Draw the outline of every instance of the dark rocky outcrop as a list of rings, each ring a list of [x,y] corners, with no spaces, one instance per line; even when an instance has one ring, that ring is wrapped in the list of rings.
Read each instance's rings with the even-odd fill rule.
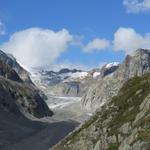
[[[119,68],[119,65],[112,66],[107,68],[105,64],[101,69],[100,72],[101,72],[100,77],[103,78],[107,76],[108,75],[109,75],[115,71]]]
[[[83,72],[81,70],[73,69],[64,68],[62,69],[59,71],[58,70],[58,74],[69,73],[70,73]]]

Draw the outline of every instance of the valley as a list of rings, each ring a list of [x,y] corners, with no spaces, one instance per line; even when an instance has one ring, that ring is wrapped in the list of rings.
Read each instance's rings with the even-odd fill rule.
[[[0,150],[150,150],[150,20],[150,0],[55,0],[0,0]]]
[[[0,149],[5,150],[46,150],[50,149],[59,150],[69,150],[70,148],[74,150],[84,149],[88,150],[88,146],[90,143],[90,150],[95,150],[95,148],[100,147],[105,149],[113,144],[117,147],[121,146],[128,145],[128,136],[124,135],[122,137],[119,133],[117,139],[121,141],[119,143],[113,135],[109,136],[110,132],[103,131],[106,125],[108,131],[109,126],[104,122],[107,121],[113,125],[112,118],[119,112],[119,116],[123,109],[128,114],[128,110],[132,109],[136,103],[134,96],[131,108],[123,100],[128,102],[130,98],[124,99],[119,102],[117,97],[123,93],[119,90],[131,88],[134,92],[133,95],[140,100],[138,104],[140,106],[136,108],[141,112],[132,112],[134,116],[131,121],[139,121],[142,119],[148,119],[149,117],[148,110],[149,112],[149,84],[146,85],[145,82],[149,83],[149,72],[150,68],[149,64],[150,50],[138,49],[131,55],[126,57],[122,64],[114,63],[107,64],[100,68],[88,71],[63,69],[58,72],[50,71],[42,71],[40,70],[28,73],[13,59],[8,55],[2,52],[1,61],[1,71],[0,86],[1,90],[0,97],[0,105],[1,111],[0,116],[1,120],[0,127]],[[132,124],[132,122],[124,122],[120,126],[120,132],[124,133],[124,124]],[[103,136],[107,136],[108,142],[106,139],[105,144],[99,144],[103,138]],[[136,129],[130,125],[128,131],[131,135],[133,139],[136,139],[129,130],[132,128]],[[141,98],[136,97],[136,92],[140,97],[139,93],[146,95]],[[111,132],[114,134],[114,129],[117,133],[116,125],[115,123]],[[148,128],[140,125],[138,128],[144,128],[141,130],[148,130]],[[129,95],[125,90],[124,97]],[[139,143],[135,143],[132,147],[136,147]],[[127,143],[122,143],[124,138]],[[146,93],[140,91],[146,89]],[[99,132],[103,134],[102,138],[99,134]],[[83,138],[88,135],[91,138]],[[18,73],[14,71],[13,66],[18,72]],[[144,138],[141,144],[145,143]],[[108,120],[105,118],[108,114]],[[7,62],[12,62],[9,64],[5,63]],[[137,84],[137,88],[133,86]],[[142,118],[138,118],[140,114]],[[135,134],[139,134],[138,130]],[[24,76],[28,79],[22,78]],[[122,102],[126,107],[125,109]],[[145,147],[147,147],[148,142]]]

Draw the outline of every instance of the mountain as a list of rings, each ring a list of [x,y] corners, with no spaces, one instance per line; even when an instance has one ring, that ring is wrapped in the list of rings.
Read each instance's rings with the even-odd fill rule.
[[[145,72],[139,68],[137,75],[142,76],[140,77],[137,76],[127,81],[119,91],[117,95],[112,98],[108,103],[106,103],[100,108],[97,111],[90,119],[66,137],[55,146],[51,149],[54,150],[112,150],[149,150],[150,146],[150,99],[150,74],[141,75]],[[144,50],[138,52],[132,57],[136,57],[142,54],[149,54]],[[132,70],[133,73],[136,70]]]
[[[18,106],[18,110],[19,110],[24,113],[28,113],[36,117],[40,118],[40,117],[52,115],[52,114],[48,107],[39,94],[39,91],[34,85],[22,80],[22,79],[14,69],[13,70],[14,66],[12,67],[9,63],[11,59],[11,64],[16,64],[17,68],[20,68],[24,71],[22,72],[26,72],[25,70],[18,66],[20,65],[14,60],[16,62],[12,62],[11,58],[6,61],[3,61],[7,59],[5,54],[3,53],[2,52],[3,56],[0,56],[0,79],[1,97],[1,101],[5,110],[10,111],[9,108],[14,108],[13,107],[13,105],[16,106],[14,105]],[[10,97],[10,100],[7,98]],[[3,57],[4,55],[4,59]],[[12,103],[12,107],[11,106]]]
[[[107,76],[98,81],[97,83],[89,87],[89,88],[82,98],[82,107],[89,110],[94,111],[101,106],[109,101],[113,96],[117,95],[118,92],[125,82],[129,79],[136,76],[141,76],[146,73],[150,71],[150,50],[142,49],[138,49],[131,55],[127,55],[124,61],[120,66],[119,64],[119,68],[110,75],[112,76]]]
[[[53,112],[50,110],[45,102],[39,94],[39,91],[35,85],[30,82],[30,79],[27,72],[17,63],[15,59],[8,58],[7,54],[6,54],[1,51],[0,52],[0,105],[0,149],[4,149],[4,147],[30,135],[45,127],[45,125],[41,123],[35,122],[29,119],[30,118],[34,119],[48,116],[52,116]],[[19,73],[19,74],[15,71],[16,69]]]
[[[23,81],[28,83],[32,83],[31,79],[30,78],[29,73],[22,67],[20,65],[16,60],[11,54],[7,54],[0,50],[0,59],[3,63],[8,65],[9,66],[15,71],[16,71],[16,72]]]
[[[56,96],[79,97],[80,97],[86,92],[87,88],[91,85],[96,84],[97,81],[109,75],[116,70],[119,66],[119,64],[115,62],[116,63],[112,63],[104,65],[102,68],[95,69],[88,71],[83,71],[81,70],[64,68],[57,72],[51,71],[36,71],[31,77],[35,84],[39,87],[40,87],[42,88],[40,89],[48,94]]]

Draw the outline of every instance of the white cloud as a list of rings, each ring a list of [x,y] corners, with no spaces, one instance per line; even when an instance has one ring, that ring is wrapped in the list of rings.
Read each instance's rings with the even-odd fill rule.
[[[63,52],[66,50],[69,44],[73,39],[73,36],[65,29],[63,29],[57,32],[51,31],[53,30],[38,28],[31,28],[24,30],[17,32],[16,32],[10,37],[9,41],[0,46],[1,49],[8,53],[12,53],[17,59],[20,62],[24,65],[30,68],[31,67],[37,67],[49,65],[53,63],[61,54]]]
[[[130,13],[136,13],[150,11],[150,0],[123,0],[123,3],[126,8],[127,8],[127,12]]]
[[[78,63],[79,64],[74,64],[73,62],[65,61],[57,63],[57,58],[65,51],[67,50],[68,46],[75,46],[79,47],[85,51],[86,52],[101,51],[99,50],[105,49],[109,47],[112,47],[114,51],[121,51],[119,50],[125,51],[126,54],[130,54],[133,51],[140,48],[150,48],[150,33],[148,33],[144,35],[142,35],[138,33],[132,28],[120,28],[114,33],[114,37],[113,41],[110,41],[106,39],[98,39],[100,38],[95,39],[84,46],[82,42],[83,37],[79,36],[74,36],[69,33],[67,29],[63,29],[57,32],[55,32],[49,29],[35,28],[31,28],[24,30],[17,32],[16,32],[12,35],[10,37],[9,41],[0,45],[0,49],[1,49],[8,53],[12,53],[17,59],[20,63],[27,67],[30,71],[30,68],[36,68],[41,67],[47,69],[45,68],[50,68],[51,70],[63,68],[65,67],[70,68],[77,68],[85,70],[88,70],[92,68],[95,68],[95,66],[91,66]],[[105,62],[99,64],[99,66],[102,66]]]
[[[83,49],[85,52],[89,52],[98,51],[109,47],[110,44],[108,40],[104,39],[100,39],[99,38],[95,39],[87,44]]]
[[[132,51],[133,51],[140,48],[150,48],[150,33],[148,33],[143,36],[136,32],[134,29],[130,28],[119,28],[114,35],[114,40],[113,42],[114,50],[118,51],[121,50],[125,51],[127,53],[132,53]]]
[[[84,36],[82,35],[73,35],[73,39],[71,43],[69,44],[72,46],[73,46],[81,48],[83,47],[83,43],[82,42],[84,38]]]
[[[1,20],[0,23],[0,35],[4,35],[5,33],[5,26],[3,22]]]

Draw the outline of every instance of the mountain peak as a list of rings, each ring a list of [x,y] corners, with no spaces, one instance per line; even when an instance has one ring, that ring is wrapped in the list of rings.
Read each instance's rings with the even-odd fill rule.
[[[133,56],[138,56],[144,54],[149,54],[150,52],[150,50],[148,49],[143,49],[141,48],[136,50],[130,55]]]
[[[106,63],[105,68],[110,68],[114,66],[118,66],[119,64],[119,62],[112,62],[107,64]]]
[[[70,71],[70,73],[83,72],[81,70],[73,69],[66,68],[62,68],[59,72],[58,70],[58,74],[69,73]]]

